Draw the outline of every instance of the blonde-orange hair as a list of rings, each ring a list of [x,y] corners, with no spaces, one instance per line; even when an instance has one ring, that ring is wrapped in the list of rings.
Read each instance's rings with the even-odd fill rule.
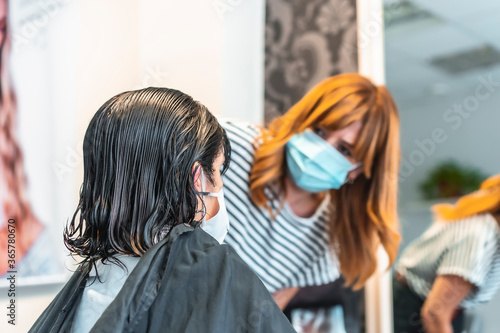
[[[284,177],[286,173],[285,144],[293,135],[313,126],[319,125],[333,131],[344,128],[357,121],[361,121],[363,125],[358,139],[354,147],[354,158],[362,162],[363,171],[353,184],[346,185],[337,190],[331,190],[331,199],[335,210],[331,217],[330,228],[330,241],[339,259],[342,273],[347,283],[355,288],[361,288],[377,267],[376,252],[379,245],[383,245],[389,257],[391,266],[396,256],[400,240],[397,212],[397,176],[400,158],[399,129],[399,117],[396,105],[387,89],[382,86],[377,86],[367,79],[357,73],[339,75],[325,79],[309,92],[284,115],[272,121],[262,135],[261,144],[257,149],[250,176],[250,190],[251,198],[257,206],[266,207],[272,214],[276,214],[269,205],[269,200],[279,199],[283,202],[285,195]]]
[[[500,208],[500,173],[487,179],[481,184],[479,190],[468,195],[462,197],[454,204],[437,204],[432,207],[432,211],[436,214],[437,218],[446,221],[453,221],[477,214],[486,213],[496,213]]]

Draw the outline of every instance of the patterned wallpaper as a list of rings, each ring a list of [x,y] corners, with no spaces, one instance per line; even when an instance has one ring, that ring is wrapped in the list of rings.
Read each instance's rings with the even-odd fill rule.
[[[326,77],[344,72],[357,72],[357,37],[356,14],[356,0],[267,0],[266,9],[265,74],[265,122],[285,112],[316,84]]]

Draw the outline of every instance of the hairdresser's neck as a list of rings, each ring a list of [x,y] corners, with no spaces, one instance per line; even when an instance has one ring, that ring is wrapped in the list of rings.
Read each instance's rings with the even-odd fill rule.
[[[321,203],[325,196],[326,192],[318,193],[312,193],[304,190],[299,187],[287,176],[285,176],[285,182],[284,180],[286,191],[286,201],[292,210],[297,216],[306,218],[310,217],[314,214]]]

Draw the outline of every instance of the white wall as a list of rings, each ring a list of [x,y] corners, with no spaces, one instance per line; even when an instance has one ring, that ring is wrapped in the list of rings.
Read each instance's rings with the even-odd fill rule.
[[[107,99],[122,91],[149,86],[166,86],[182,90],[203,103],[215,114],[257,122],[263,118],[264,1],[204,0],[175,1],[149,0],[120,1],[116,0],[57,0],[61,4],[51,8],[53,13],[35,37],[28,38],[15,58],[21,117],[19,127],[30,183],[29,194],[37,212],[51,227],[51,235],[60,248],[60,257],[64,257],[61,234],[62,228],[76,207],[79,189],[83,176],[82,145],[83,135],[92,116]],[[63,285],[57,284],[18,287],[17,327],[8,326],[3,318],[0,322],[0,332],[26,332]],[[6,289],[0,287],[0,307],[4,308],[8,301]],[[43,58],[31,51],[39,47],[41,43],[47,43]],[[58,165],[63,172],[54,172],[54,164]],[[33,6],[40,6],[39,2],[33,1]]]
[[[222,86],[223,90],[222,107],[222,116],[227,117],[238,118],[263,125],[264,117],[264,76],[265,0],[234,0],[224,2],[235,4],[219,14],[219,18],[222,22],[223,29]],[[213,1],[215,5],[224,1]]]
[[[142,0],[139,9],[139,39],[138,43],[139,59],[139,67],[142,75],[140,84],[145,86],[154,85],[165,86],[178,89],[189,94],[207,106],[213,113],[220,114],[222,92],[221,88],[222,64],[222,25],[209,1],[198,0],[178,1]]]

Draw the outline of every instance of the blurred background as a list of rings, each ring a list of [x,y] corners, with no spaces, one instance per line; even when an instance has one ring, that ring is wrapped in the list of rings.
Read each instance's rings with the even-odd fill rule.
[[[23,190],[41,229],[34,236],[33,246],[40,250],[20,264],[17,282],[17,326],[13,329],[2,318],[0,332],[26,332],[61,287],[74,267],[62,242],[62,228],[75,211],[83,172],[82,139],[90,118],[106,100],[119,92],[150,86],[168,86],[184,91],[204,103],[217,116],[235,118],[262,124],[284,112],[308,90],[325,77],[339,73],[358,71],[379,83],[386,83],[398,105],[401,117],[402,164],[399,177],[403,248],[431,223],[430,206],[437,201],[450,200],[468,192],[486,177],[499,172],[500,115],[500,3],[494,0],[459,1],[334,0],[191,0],[184,1],[135,0],[21,0],[8,2],[8,23],[10,31],[10,52],[2,47],[2,77],[9,76],[16,103],[9,126],[22,152],[21,164],[27,180]],[[382,274],[368,285],[363,302],[367,317],[362,319],[368,332],[388,332],[390,293],[387,276]],[[495,309],[500,306],[498,294],[495,300],[470,315],[476,332],[495,332]],[[0,285],[0,307],[8,303],[7,283],[3,276]],[[10,194],[0,177],[0,199],[7,200]],[[6,227],[7,213],[0,210],[0,228]]]
[[[435,1],[423,0],[401,1],[384,0],[386,82],[399,107],[401,120],[402,163],[399,176],[400,196],[399,206],[403,238],[401,250],[420,235],[432,221],[430,207],[437,202],[450,201],[475,189],[486,177],[500,173],[500,155],[496,147],[500,144],[500,24],[500,2],[492,0],[464,1]],[[470,329],[466,332],[497,332],[496,318],[500,304],[499,294],[491,302],[469,313]]]

